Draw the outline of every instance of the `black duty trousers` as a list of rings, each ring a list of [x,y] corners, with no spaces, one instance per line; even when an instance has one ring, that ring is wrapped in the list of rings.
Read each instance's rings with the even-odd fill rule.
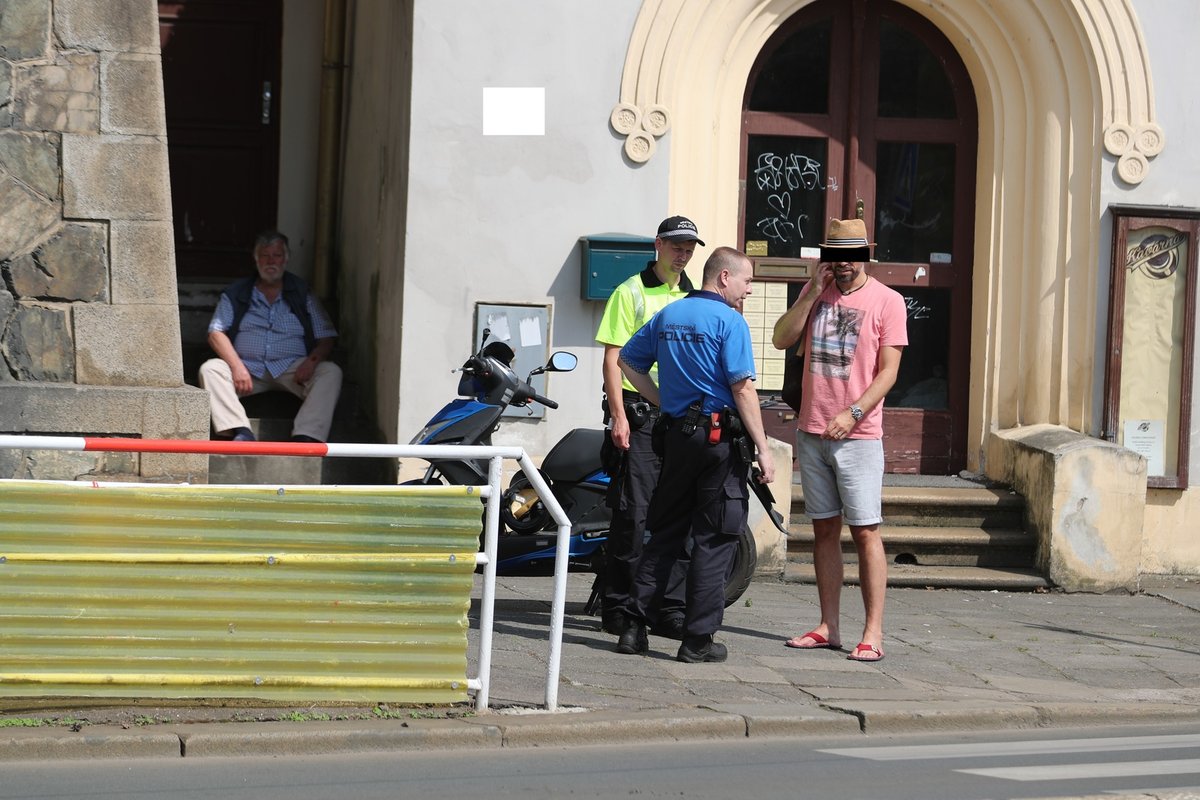
[[[635,620],[648,621],[648,612],[667,588],[669,577],[689,536],[693,540],[686,589],[685,631],[688,636],[712,635],[719,629],[724,613],[725,582],[748,511],[746,478],[750,467],[740,459],[729,442],[708,443],[708,426],[700,426],[690,435],[684,434],[681,420],[673,420],[668,426],[664,441],[665,450],[661,474],[647,513],[646,527],[649,536],[637,565],[627,613]]]
[[[613,503],[611,524],[606,547],[607,558],[601,603],[603,612],[611,612],[628,606],[634,573],[644,545],[646,520],[649,504],[659,478],[662,460],[653,451],[651,442],[652,420],[630,433],[630,448],[626,455],[621,485]],[[648,610],[648,618],[653,621],[665,616],[684,613],[688,560],[685,552],[679,556],[660,600]]]

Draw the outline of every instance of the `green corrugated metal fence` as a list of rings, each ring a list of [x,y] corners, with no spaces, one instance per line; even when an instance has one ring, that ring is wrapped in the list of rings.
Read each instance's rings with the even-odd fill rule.
[[[0,480],[0,697],[251,698],[292,702],[315,700],[410,703],[462,702],[467,699],[467,630],[482,507],[479,496],[466,487],[237,487],[120,485]]]

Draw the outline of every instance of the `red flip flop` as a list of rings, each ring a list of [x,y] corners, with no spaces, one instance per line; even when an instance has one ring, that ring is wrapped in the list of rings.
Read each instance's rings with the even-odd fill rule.
[[[814,631],[811,631],[785,641],[785,646],[797,649],[841,649],[841,642],[832,642],[820,634]],[[806,639],[810,639],[812,643],[801,643]]]
[[[882,660],[885,656],[880,648],[864,642],[858,644],[854,649],[847,657],[848,660],[864,662],[873,662]]]

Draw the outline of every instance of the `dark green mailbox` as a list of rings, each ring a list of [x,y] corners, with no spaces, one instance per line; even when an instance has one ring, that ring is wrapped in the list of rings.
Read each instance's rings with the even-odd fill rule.
[[[584,300],[607,300],[617,286],[630,276],[641,271],[656,258],[654,239],[623,234],[607,233],[581,237],[581,258],[582,264],[581,295]]]

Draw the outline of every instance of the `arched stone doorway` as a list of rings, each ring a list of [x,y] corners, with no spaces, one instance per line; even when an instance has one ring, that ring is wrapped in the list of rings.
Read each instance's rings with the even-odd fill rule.
[[[964,469],[966,439],[977,122],[974,93],[964,66],[947,40],[922,17],[889,0],[821,1],[795,14],[770,38],[751,71],[743,114],[740,243],[754,260],[764,291],[774,302],[762,319],[746,314],[764,352],[759,365],[759,390],[770,393],[799,380],[800,359],[773,352],[769,339],[784,286],[789,305],[817,264],[812,258],[829,218],[863,217],[876,248],[870,275],[900,292],[909,308],[909,343],[896,384],[885,401],[884,444],[888,472],[947,474]]]
[[[1051,423],[1094,435],[1100,423],[1096,397],[1099,299],[1105,283],[1097,268],[1101,254],[1099,176],[1105,168],[1127,183],[1138,183],[1164,142],[1154,118],[1153,92],[1145,46],[1132,6],[1121,0],[961,0],[950,5],[896,0],[937,27],[961,57],[975,89],[979,123],[971,293],[966,461],[969,469],[980,469],[988,433],[1021,425]],[[670,159],[670,207],[684,207],[717,244],[738,241],[741,116],[750,72],[767,42],[789,19],[813,3],[806,0],[714,0],[706,4],[644,2],[629,45],[618,106],[646,122],[628,135],[631,142],[669,141],[631,152]]]

